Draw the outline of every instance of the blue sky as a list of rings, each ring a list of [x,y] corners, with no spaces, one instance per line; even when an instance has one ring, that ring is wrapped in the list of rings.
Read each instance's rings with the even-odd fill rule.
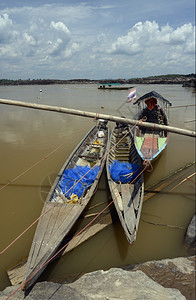
[[[184,74],[195,73],[195,0],[123,0],[119,1],[105,0],[89,0],[85,1],[73,0],[41,0],[37,1],[23,0],[1,0],[0,5],[0,67],[1,73],[0,78],[17,79],[26,79],[51,78],[62,79],[85,78],[91,79],[144,77],[154,75],[177,73]]]

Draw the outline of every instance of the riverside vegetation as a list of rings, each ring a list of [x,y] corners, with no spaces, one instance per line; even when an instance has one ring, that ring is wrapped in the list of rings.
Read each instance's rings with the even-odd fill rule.
[[[196,74],[190,74],[185,75],[177,74],[171,74],[165,75],[153,76],[138,78],[122,79],[124,78],[114,79],[102,79],[98,80],[84,79],[72,79],[68,80],[52,79],[28,79],[24,80],[20,79],[16,80],[6,79],[0,79],[0,85],[38,85],[61,84],[100,84],[109,83],[132,84],[180,84],[184,86],[196,87]]]

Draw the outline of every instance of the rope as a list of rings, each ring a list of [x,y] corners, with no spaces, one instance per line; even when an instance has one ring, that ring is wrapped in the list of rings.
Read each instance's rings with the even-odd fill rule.
[[[0,252],[0,256],[1,255],[5,252],[18,240],[34,225],[49,211],[53,208],[57,202],[59,201],[55,202],[43,213],[34,221],[20,234],[7,246]],[[27,173],[27,172],[47,158],[58,150],[65,144],[68,142],[66,141],[59,146],[50,152],[44,157],[29,168],[17,176],[12,180],[10,181],[2,187],[0,189],[1,190],[9,185],[13,182],[15,181],[23,175]],[[72,187],[66,192],[68,193]],[[86,175],[85,173],[84,177]],[[80,181],[82,179],[81,177]]]
[[[141,222],[142,221],[146,223],[157,226],[163,226],[173,228],[181,229],[182,230],[186,230],[186,228],[179,226],[167,224],[156,223],[144,220],[141,218]]]
[[[147,172],[152,172],[153,170],[153,166],[150,160],[148,159],[143,161],[143,165],[146,166],[146,168]],[[151,169],[147,169],[147,167],[151,167],[149,168]]]
[[[143,118],[138,120],[138,122],[132,127],[140,126],[138,127],[142,127],[142,123],[146,121],[147,121],[147,117],[145,115]],[[142,130],[140,130],[139,133],[140,133],[140,137],[142,137]]]
[[[51,205],[48,209],[44,212],[32,223],[19,235],[6,247],[0,252],[0,256],[1,255],[6,251],[21,237],[35,224],[47,213],[54,207],[59,200],[63,198],[63,196],[61,196],[60,199],[52,204]],[[84,176],[89,173],[91,169],[87,172],[67,191],[66,192],[64,195],[66,195],[77,183],[81,181]],[[95,166],[94,164],[93,169]],[[65,143],[64,141],[63,145]]]
[[[96,114],[93,120],[96,122],[98,121],[99,117],[99,113],[96,112]]]
[[[195,182],[189,178],[194,177],[192,176],[196,175],[196,172],[195,172],[189,176],[185,178],[181,181],[175,186],[170,190],[170,192],[177,188],[179,186],[187,180],[189,180],[193,182],[194,184]]]
[[[63,196],[61,196],[58,201],[55,202],[44,212],[32,223],[19,235],[7,246],[0,252],[0,256],[1,255],[5,252],[18,240],[34,225],[47,213],[54,207]],[[90,171],[92,169],[97,165],[97,163],[88,171],[67,191],[66,192],[64,195],[66,195],[77,183],[81,181],[83,177],[87,175]],[[123,136],[118,142],[117,144],[113,146],[111,150],[125,137]],[[110,153],[106,151],[105,155],[100,159],[103,160],[108,153]],[[50,153],[56,152],[55,151],[61,146],[67,142],[64,142],[64,143]],[[43,158],[43,159],[39,161],[41,161],[46,158]],[[129,133],[127,132],[125,136]],[[24,173],[28,172],[27,171],[23,172]],[[20,174],[17,178],[21,176]],[[39,162],[35,163],[38,164],[38,163]],[[31,166],[30,170],[32,168]],[[6,187],[8,185],[7,183]],[[14,180],[16,180],[15,178]]]
[[[55,257],[65,249],[71,241],[72,241],[80,234],[92,224],[109,206],[115,201],[118,196],[117,196],[99,213],[84,227],[68,242],[59,250],[36,271],[23,283],[11,294],[6,298],[6,300],[10,299],[15,293],[29,282],[41,269],[48,265],[48,263],[52,261]],[[132,184],[134,180],[135,180],[145,171],[146,167],[136,176],[136,178],[129,184]],[[122,193],[128,188],[128,184],[122,191]]]
[[[114,201],[118,196],[110,202],[96,217],[92,220],[80,231],[65,245],[52,257],[40,267],[37,271],[33,273],[31,277],[29,278],[23,283],[10,295],[6,298],[8,299],[14,295],[17,291],[31,280],[36,274],[52,260],[66,247],[69,243],[87,228],[106,210]],[[30,228],[44,215],[58,202],[56,202],[47,209],[43,214],[41,214],[39,218],[38,218],[22,233],[9,245],[0,253],[1,254],[3,253],[20,238],[26,231]],[[142,171],[136,176],[130,184],[136,180],[145,170],[147,168],[148,164],[146,164],[146,165]],[[111,150],[115,147],[116,147],[119,142],[129,133],[130,129],[129,130],[125,135],[113,146]],[[102,159],[106,158],[105,157],[109,152],[106,151],[105,155],[100,159]],[[122,191],[122,194],[128,187],[127,185]],[[92,167],[95,167],[96,163],[95,165]],[[89,172],[88,170],[87,174]]]
[[[8,186],[14,182],[22,176],[26,174],[27,172],[31,170],[40,163],[45,160],[49,158],[48,157],[58,151],[61,147],[67,143],[67,141],[64,142],[59,146],[50,152],[45,156],[38,161],[27,169],[18,175],[13,179],[8,182],[7,184],[3,185],[0,189],[0,191],[4,189],[4,188]]]
[[[56,202],[52,205],[42,214],[32,223],[19,235],[6,247],[0,252],[0,256],[1,255],[6,251],[21,237],[37,222],[51,209],[53,208]],[[67,142],[65,142],[59,146],[55,149],[49,153],[39,161],[37,162],[29,168],[22,173],[17,176],[12,180],[2,187],[1,187],[0,191],[1,190],[6,187],[10,184],[15,181],[20,177],[25,174],[30,170],[41,162],[46,159],[52,154],[54,153]]]
[[[11,294],[6,298],[6,300],[10,298],[20,289],[30,281],[37,273],[51,261],[63,250],[67,247],[68,244],[72,241],[87,228],[104,212],[114,201],[113,199],[96,217],[92,220],[83,228],[67,243],[47,261],[35,272],[34,272],[30,278],[29,278],[23,283]]]
[[[195,164],[195,161],[194,161],[188,164],[184,167],[180,168],[171,174],[161,179],[160,181],[156,182],[153,184],[147,187],[147,189],[153,189],[157,187],[157,186],[162,184],[166,181],[171,180],[171,179],[174,175],[177,180],[180,176],[180,174],[178,174],[186,170]],[[177,179],[176,176],[176,175],[178,175]]]
[[[122,138],[115,144],[114,145],[110,150],[104,152],[106,153],[101,157],[100,161],[101,161],[108,155],[110,151],[114,149],[124,138],[125,137],[129,134],[129,131],[131,134],[131,130],[134,128],[135,124],[133,127],[128,130],[126,134],[124,134]],[[76,185],[91,171],[94,167],[98,165],[98,161],[94,166],[87,171],[78,181],[76,181],[74,185],[67,191],[66,192],[64,195],[65,195]]]

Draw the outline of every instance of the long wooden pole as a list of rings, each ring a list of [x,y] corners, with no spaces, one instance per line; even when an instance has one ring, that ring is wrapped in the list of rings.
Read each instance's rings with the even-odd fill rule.
[[[194,137],[196,137],[196,132],[184,129],[182,129],[175,127],[157,124],[146,122],[140,122],[140,121],[127,118],[124,118],[110,115],[100,114],[92,112],[84,111],[73,109],[61,107],[45,105],[41,104],[30,103],[19,101],[10,100],[4,99],[0,99],[0,104],[12,105],[16,106],[20,106],[28,108],[43,110],[69,114],[75,115],[92,118],[97,118],[106,120],[114,122],[118,122],[123,123],[134,125],[139,125],[142,127],[164,130],[169,132],[173,132],[173,133]]]

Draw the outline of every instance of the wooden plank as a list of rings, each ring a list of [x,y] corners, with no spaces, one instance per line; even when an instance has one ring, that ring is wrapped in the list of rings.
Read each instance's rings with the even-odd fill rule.
[[[60,240],[61,242],[64,237],[69,231],[75,223],[77,221],[78,217],[81,213],[81,209],[80,212],[76,206],[76,205],[78,206],[80,204],[73,205],[75,204],[70,204],[69,213],[67,210],[66,212],[66,216],[62,223],[62,221],[61,220],[61,224],[59,227],[55,232],[55,233],[52,238],[54,240],[51,242],[56,243]]]
[[[112,197],[118,206],[119,210],[122,211],[123,211],[123,206],[122,201],[120,196],[119,198],[118,184],[114,183],[116,182],[110,181],[111,190],[113,194],[113,197]]]
[[[13,286],[18,285],[22,283],[25,272],[26,266],[26,261],[24,261],[20,263],[16,266],[8,270],[7,273],[10,281]]]
[[[51,207],[52,207],[42,218],[38,224],[38,227],[35,234],[29,256],[27,264],[27,269],[26,273],[28,274],[30,271],[34,269],[37,264],[39,264],[40,261],[44,255],[48,255],[46,253],[51,251],[55,246],[58,241],[55,236],[51,239],[51,231],[50,227],[54,224],[50,224],[55,222],[55,218],[53,218],[53,214],[55,210],[58,211],[59,207],[63,207],[65,211],[67,205],[56,203],[47,202],[45,207],[45,211],[46,211]],[[71,213],[69,209],[67,213]],[[61,219],[57,222],[60,223]]]
[[[42,242],[43,244],[46,243],[51,239],[52,235],[52,233],[51,235],[53,229],[56,223],[57,228],[59,226],[62,220],[63,219],[58,218],[59,212],[62,208],[64,211],[64,206],[65,208],[66,204],[62,204],[58,205],[58,203],[53,209],[51,216],[50,214],[50,219],[48,220],[47,229],[46,231]]]
[[[112,224],[112,219],[110,213],[109,213],[103,217],[100,218],[100,220],[98,220],[98,222],[88,228],[83,232],[77,236],[72,240],[71,241],[65,250],[63,254],[63,255],[69,252],[86,241],[93,236],[101,231],[105,228]]]
[[[27,275],[29,270],[34,267],[37,257],[39,253],[43,238],[44,238],[46,228],[45,223],[47,223],[49,219],[52,212],[52,208],[41,218],[41,222],[38,223],[37,229],[35,233],[31,249],[29,255],[27,266]],[[49,203],[48,202],[45,208],[45,211],[50,208],[50,206],[53,204]],[[43,211],[42,212],[43,214]]]
[[[65,219],[67,214],[71,213],[72,206],[71,206],[68,204],[65,205],[67,206],[61,206],[60,210],[59,211],[56,219],[56,223],[55,223],[53,228],[51,232],[51,235],[57,234],[56,233],[59,228],[59,221],[60,219],[62,223],[62,219]]]
[[[129,207],[128,205],[130,201],[132,193],[134,189],[134,185],[128,184],[124,184],[123,187],[123,189],[121,193],[122,195],[122,199],[124,214],[124,220],[127,227],[132,234],[134,232],[136,221],[135,223],[136,217],[135,212],[133,204]]]

